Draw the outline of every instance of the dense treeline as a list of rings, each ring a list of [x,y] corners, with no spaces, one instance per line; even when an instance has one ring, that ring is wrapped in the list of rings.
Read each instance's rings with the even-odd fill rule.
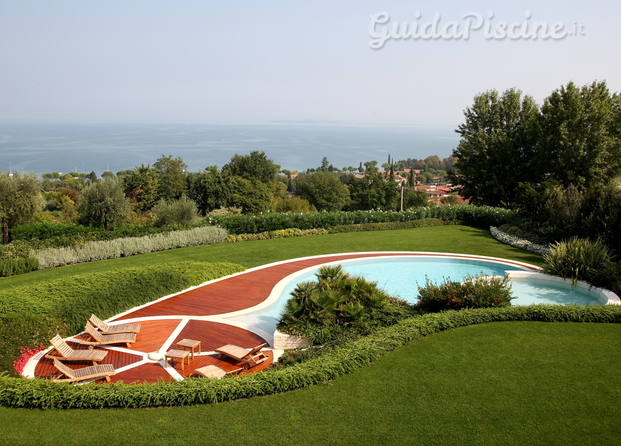
[[[143,165],[115,173],[107,171],[99,179],[95,173],[81,174],[73,172],[68,174],[45,173],[41,182],[34,174],[0,173],[0,188],[3,198],[0,207],[5,246],[11,239],[9,228],[28,221],[43,223],[75,224],[112,232],[128,224],[148,227],[177,229],[191,227],[202,217],[209,215],[234,214],[258,215],[269,212],[296,212],[377,210],[394,211],[400,207],[401,191],[394,166],[390,167],[389,172],[379,170],[377,161],[364,162],[364,175],[354,175],[354,168],[349,171],[334,169],[326,157],[319,167],[298,175],[290,170],[283,170],[262,152],[254,151],[247,155],[234,155],[229,163],[220,168],[212,165],[198,172],[189,172],[182,158],[162,155],[153,165]],[[405,208],[426,203],[426,197],[414,196],[411,190],[405,197]],[[423,175],[434,176],[440,173],[445,177],[446,172],[429,168]],[[430,157],[425,161],[436,167],[442,167],[438,157]],[[105,237],[81,231],[80,236],[95,237],[99,240]],[[416,182],[412,171],[410,183]],[[7,257],[3,251],[0,257]]]
[[[611,249],[621,255],[621,193],[619,179],[621,172],[621,95],[609,91],[605,82],[596,82],[580,87],[571,82],[554,91],[539,107],[531,96],[522,96],[522,91],[510,89],[501,94],[494,90],[475,96],[473,105],[465,110],[465,122],[457,128],[462,139],[453,154],[455,160],[452,182],[460,188],[460,194],[478,205],[499,206],[517,210],[522,219],[517,223],[526,237],[536,237],[548,242],[566,239],[575,236],[595,240],[601,237]]]

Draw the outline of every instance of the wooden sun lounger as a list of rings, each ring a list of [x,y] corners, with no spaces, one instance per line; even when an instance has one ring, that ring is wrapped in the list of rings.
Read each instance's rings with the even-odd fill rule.
[[[66,379],[56,379],[55,382],[75,382],[95,378],[105,377],[106,381],[110,382],[110,376],[117,374],[114,368],[111,364],[96,365],[77,369],[72,369],[62,363],[58,359],[54,359],[54,366],[68,378]]]
[[[131,343],[136,342],[136,333],[103,334],[99,332],[87,321],[85,328],[87,332],[93,339],[93,341],[83,340],[82,342],[88,345],[101,345],[110,344],[125,343],[128,349],[131,345]]]
[[[89,320],[91,323],[103,333],[107,334],[126,333],[139,333],[141,328],[141,324],[121,324],[111,325],[107,324],[99,319],[96,315],[92,314]]]
[[[96,365],[105,358],[109,351],[92,349],[92,347],[88,350],[81,350],[79,349],[75,350],[68,345],[59,335],[56,335],[50,342],[58,354],[56,355],[51,352],[45,355],[46,358],[53,359],[61,359],[71,361],[92,361],[93,365]]]
[[[219,357],[225,355],[241,362],[244,362],[247,369],[252,366],[260,364],[270,357],[259,351],[267,345],[267,343],[263,343],[253,348],[249,351],[242,347],[230,344],[225,345],[214,350],[219,354]]]

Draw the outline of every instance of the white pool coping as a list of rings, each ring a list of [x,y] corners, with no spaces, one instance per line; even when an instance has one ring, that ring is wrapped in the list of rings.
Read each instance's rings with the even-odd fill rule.
[[[594,294],[602,305],[621,305],[621,299],[613,292],[602,288],[594,287],[583,281],[576,281],[575,287],[589,291]],[[509,278],[524,279],[531,279],[566,284],[571,286],[573,282],[569,279],[565,279],[561,277],[545,274],[540,272],[518,271],[508,271],[507,274]]]

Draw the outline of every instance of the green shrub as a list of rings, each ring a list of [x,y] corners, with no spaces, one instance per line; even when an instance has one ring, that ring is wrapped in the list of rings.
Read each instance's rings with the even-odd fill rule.
[[[43,240],[55,237],[73,237],[91,233],[100,233],[104,232],[104,228],[98,228],[69,223],[30,223],[14,226],[11,231],[12,240],[29,240],[34,239]]]
[[[0,291],[0,316],[13,313],[40,315],[53,315],[58,314],[58,308],[65,302],[76,302],[83,301],[94,293],[98,293],[112,288],[119,283],[125,283],[132,280],[141,281],[141,277],[146,277],[150,280],[143,280],[145,289],[151,286],[160,287],[158,275],[167,272],[185,278],[191,287],[210,280],[245,270],[244,266],[223,262],[218,263],[196,262],[187,261],[173,264],[167,264],[128,268],[110,271],[96,272],[66,277],[45,282],[6,288]],[[130,308],[126,306],[111,309],[112,313],[100,315],[106,318]],[[178,288],[173,291],[180,291],[185,288]],[[146,299],[143,303],[150,301]]]
[[[378,288],[376,282],[370,282],[362,277],[349,277],[348,273],[344,272],[341,265],[335,266],[322,266],[316,274],[317,282],[303,282],[297,285],[286,304],[282,316],[281,325],[286,325],[296,322],[308,322],[323,326],[338,325],[349,325],[358,320],[369,317],[373,310],[382,307],[391,296]]]
[[[258,233],[290,228],[306,229],[329,228],[340,225],[346,225],[372,223],[405,222],[429,218],[442,219],[445,223],[458,221],[474,226],[486,228],[490,226],[499,226],[510,221],[515,218],[517,214],[510,210],[481,206],[460,205],[456,206],[442,206],[415,208],[401,212],[387,211],[320,212],[303,214],[295,213],[268,213],[260,215],[233,215],[209,216],[205,218],[204,224],[221,226],[231,234],[243,234]]]
[[[406,319],[394,325],[379,330],[370,336],[363,337],[324,353],[320,357],[279,370],[272,370],[221,380],[196,378],[177,382],[163,381],[151,385],[147,384],[128,385],[122,384],[74,386],[66,383],[53,383],[49,380],[37,379],[30,380],[0,376],[0,404],[5,407],[77,409],[183,406],[214,403],[275,394],[302,388],[334,379],[371,364],[385,354],[408,343],[430,334],[463,326],[500,321],[517,321],[621,323],[621,306],[529,306],[450,311]]]
[[[198,216],[198,211],[196,202],[184,195],[178,200],[168,202],[163,200],[162,200],[153,207],[152,211],[154,218],[154,226],[159,227],[168,226],[178,224],[184,227],[190,227]]]
[[[418,286],[419,300],[415,307],[423,312],[437,312],[449,310],[458,310],[470,308],[485,308],[510,306],[511,299],[513,299],[509,277],[482,277],[468,278],[463,282],[457,282],[446,279],[440,284],[433,283],[427,278],[425,287]]]
[[[584,281],[595,286],[613,289],[618,288],[619,279],[615,271],[616,266],[612,261],[612,255],[606,245],[600,240],[594,241],[574,237],[569,240],[553,244],[550,253],[543,256],[545,263],[544,272],[562,277],[571,280],[573,285],[578,280]]]
[[[25,346],[38,346],[41,342],[45,345],[49,345],[49,340],[57,334],[59,334],[64,337],[69,334],[67,326],[61,319],[51,315],[46,315],[20,314],[13,313],[0,315],[0,370],[5,371],[14,376],[18,376],[13,367],[13,363],[19,355],[21,349]]]
[[[371,231],[392,230],[416,228],[439,226],[445,225],[441,219],[431,218],[424,218],[424,219],[405,222],[372,223],[361,224],[343,225],[335,226],[329,229],[329,233],[337,233],[354,232]]]
[[[328,231],[323,229],[316,229],[302,230],[295,228],[290,228],[281,230],[264,232],[255,234],[229,234],[225,242],[236,242],[282,238],[298,237],[328,234]]]
[[[33,257],[29,257],[27,258],[11,258],[0,260],[0,277],[6,277],[14,275],[22,274],[37,270],[39,265],[37,259]]]

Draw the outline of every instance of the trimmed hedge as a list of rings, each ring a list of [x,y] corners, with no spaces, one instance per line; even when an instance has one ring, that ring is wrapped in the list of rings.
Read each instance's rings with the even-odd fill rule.
[[[0,277],[6,277],[14,275],[22,274],[34,271],[38,269],[39,264],[37,259],[33,257],[26,258],[11,258],[0,260]]]
[[[499,226],[516,218],[517,213],[508,209],[481,206],[463,205],[414,208],[403,212],[387,211],[320,212],[303,214],[295,213],[268,213],[260,215],[234,214],[206,217],[204,223],[223,227],[231,234],[253,234],[290,228],[305,229],[329,229],[335,226],[372,223],[405,222],[429,218],[441,219],[445,222],[458,222],[486,229],[490,226]]]
[[[126,385],[122,384],[73,386],[66,383],[53,383],[48,380],[39,379],[29,380],[0,376],[0,405],[8,407],[35,408],[47,409],[126,408],[191,405],[213,403],[274,394],[306,387],[333,379],[371,364],[383,355],[403,345],[433,333],[463,326],[499,321],[520,321],[621,323],[621,306],[529,306],[494,309],[482,309],[453,311],[410,318],[390,327],[379,330],[373,334],[327,352],[319,358],[285,368],[218,380],[197,378],[176,382],[159,382],[155,384]]]
[[[328,234],[328,231],[324,229],[316,229],[302,230],[294,228],[251,234],[229,234],[226,240],[227,243],[249,241],[282,238],[298,237]]]
[[[126,268],[121,270],[91,273],[53,280],[48,282],[5,289],[0,292],[0,370],[12,371],[12,363],[22,347],[36,345],[41,342],[47,345],[50,338],[57,333],[64,335],[81,332],[91,313],[95,313],[103,320],[132,308],[210,280],[243,271],[246,267],[226,262],[218,263],[196,262],[187,261],[174,264],[155,265],[138,268]]]
[[[328,230],[329,233],[338,233],[355,232],[374,231],[391,230],[406,229],[427,227],[442,226],[445,224],[443,220],[434,218],[424,218],[424,219],[405,222],[371,223],[363,224],[341,225],[333,227]]]

